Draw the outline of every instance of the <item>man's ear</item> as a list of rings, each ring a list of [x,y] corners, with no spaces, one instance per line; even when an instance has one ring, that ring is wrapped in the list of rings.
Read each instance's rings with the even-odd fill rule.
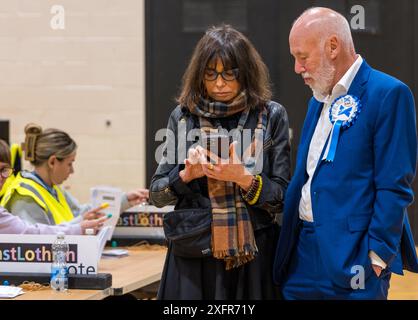
[[[50,156],[47,162],[48,163],[48,167],[51,168],[53,167],[58,160],[57,159],[55,155],[51,155],[53,156]]]
[[[329,54],[330,58],[334,60],[338,55],[340,51],[341,47],[341,45],[340,41],[337,36],[334,35],[329,38],[328,43],[327,49]]]

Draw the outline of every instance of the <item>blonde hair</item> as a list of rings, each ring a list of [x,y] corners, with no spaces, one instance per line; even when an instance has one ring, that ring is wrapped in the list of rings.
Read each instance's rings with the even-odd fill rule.
[[[22,145],[22,149],[25,153],[25,160],[29,160],[32,165],[37,166],[41,165],[47,161],[54,154],[58,160],[62,160],[69,156],[77,150],[77,146],[74,140],[65,132],[57,129],[47,129],[43,131],[41,126],[31,123],[25,126],[25,141]]]

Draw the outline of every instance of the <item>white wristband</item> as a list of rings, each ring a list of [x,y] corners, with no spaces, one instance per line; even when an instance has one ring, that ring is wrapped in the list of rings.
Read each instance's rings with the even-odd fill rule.
[[[86,229],[85,230],[85,235],[95,235],[95,233],[94,229],[90,228]]]

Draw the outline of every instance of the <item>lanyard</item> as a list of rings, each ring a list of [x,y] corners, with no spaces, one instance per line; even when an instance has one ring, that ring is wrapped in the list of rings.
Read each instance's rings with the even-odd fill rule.
[[[57,195],[55,190],[44,182],[44,180],[34,171],[31,173],[38,178],[41,185],[52,195],[56,198],[57,198]]]

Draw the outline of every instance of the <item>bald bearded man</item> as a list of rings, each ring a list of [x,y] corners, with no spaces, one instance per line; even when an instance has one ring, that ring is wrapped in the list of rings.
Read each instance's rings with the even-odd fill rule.
[[[303,13],[294,23],[289,36],[290,51],[295,60],[295,71],[313,91],[303,128],[297,158],[295,172],[286,193],[283,225],[277,249],[274,270],[275,281],[281,285],[284,299],[387,299],[391,271],[400,274],[404,268],[418,273],[418,262],[406,210],[413,200],[412,184],[415,174],[417,150],[415,115],[415,109],[412,93],[404,83],[390,76],[371,68],[355,50],[348,21],[340,14],[328,8],[311,8]]]

